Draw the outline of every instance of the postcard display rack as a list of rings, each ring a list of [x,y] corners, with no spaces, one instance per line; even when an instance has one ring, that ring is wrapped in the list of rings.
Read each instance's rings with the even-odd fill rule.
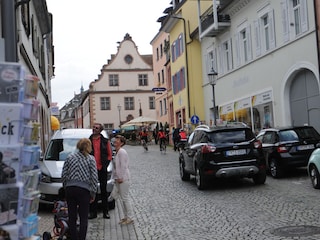
[[[41,239],[36,234],[38,231],[38,210],[40,194],[38,189],[38,185],[40,177],[40,171],[38,165],[38,160],[40,156],[40,147],[37,145],[40,125],[37,121],[39,112],[39,101],[36,99],[38,90],[38,78],[34,76],[26,76],[22,66],[16,63],[0,63],[0,239],[25,239]]]

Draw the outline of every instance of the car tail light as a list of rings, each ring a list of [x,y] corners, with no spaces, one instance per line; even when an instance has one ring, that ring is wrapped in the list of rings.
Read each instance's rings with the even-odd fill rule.
[[[208,153],[215,152],[216,151],[216,147],[208,145],[204,145],[203,147],[202,145],[201,152],[204,153]]]
[[[279,153],[283,153],[288,152],[288,147],[287,147],[284,145],[280,145],[279,147],[278,145],[277,152]]]
[[[262,148],[262,144],[260,140],[256,140],[254,143],[254,147],[257,148],[255,149]]]

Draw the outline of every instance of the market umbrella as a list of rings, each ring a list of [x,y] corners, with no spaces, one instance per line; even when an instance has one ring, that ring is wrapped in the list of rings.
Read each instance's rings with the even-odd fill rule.
[[[157,123],[158,121],[158,120],[148,117],[140,116],[140,117],[133,119],[121,126],[127,126],[131,125],[142,126],[146,124],[150,124]]]

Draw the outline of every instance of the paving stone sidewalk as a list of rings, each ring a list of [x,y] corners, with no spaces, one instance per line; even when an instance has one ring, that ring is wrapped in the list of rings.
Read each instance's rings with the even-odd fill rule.
[[[122,208],[118,206],[119,202],[117,201],[115,209],[109,211],[110,219],[104,219],[101,212],[98,213],[98,217],[95,219],[89,220],[88,227],[87,236],[87,240],[97,240],[95,239],[104,240],[138,240],[134,224],[122,225],[119,224],[120,219],[123,217]],[[40,219],[38,231],[40,236],[42,236],[44,232],[50,232],[53,237],[54,218],[53,220],[54,215],[48,210],[43,210],[39,212]]]

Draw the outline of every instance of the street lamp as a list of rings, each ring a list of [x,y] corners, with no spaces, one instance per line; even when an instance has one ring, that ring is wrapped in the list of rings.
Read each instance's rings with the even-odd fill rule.
[[[139,116],[142,116],[142,111],[140,98],[139,100]]]
[[[120,117],[121,105],[119,104],[118,103],[117,107],[119,114],[119,129],[121,126],[121,115]]]
[[[213,103],[213,125],[216,125],[216,112],[215,95],[215,87],[218,73],[215,71],[213,67],[212,67],[210,72],[208,74],[209,82],[212,87]]]

